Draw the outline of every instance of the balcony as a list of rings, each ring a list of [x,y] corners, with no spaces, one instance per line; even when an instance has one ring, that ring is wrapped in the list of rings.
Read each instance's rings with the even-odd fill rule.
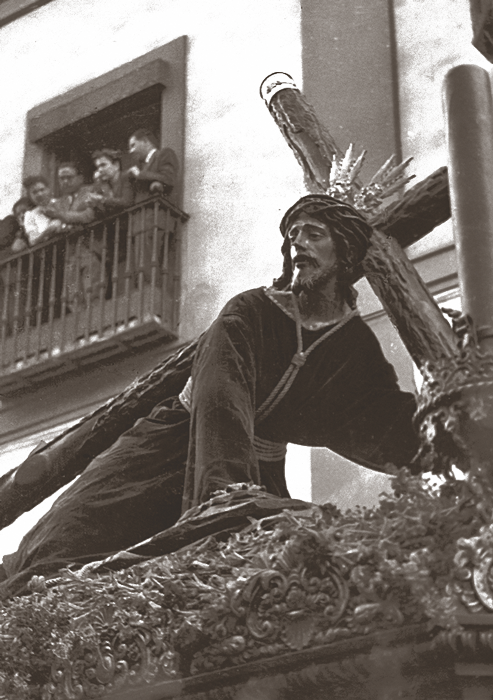
[[[116,215],[66,234],[60,234],[44,243],[2,260],[0,264],[0,392],[5,395],[48,380],[53,376],[144,346],[176,338],[178,305],[180,290],[180,242],[181,226],[189,217],[163,198],[156,195]]]

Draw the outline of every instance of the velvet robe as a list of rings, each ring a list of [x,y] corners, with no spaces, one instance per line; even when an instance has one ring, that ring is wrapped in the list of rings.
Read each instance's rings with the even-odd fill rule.
[[[414,396],[399,389],[393,367],[387,362],[373,333],[358,316],[351,319],[318,346],[308,358],[285,397],[266,419],[256,423],[255,413],[283,375],[297,349],[295,321],[262,288],[245,292],[233,298],[201,339],[192,368],[193,383],[191,416],[177,398],[163,402],[94,460],[23,539],[17,552],[3,558],[7,576],[52,573],[70,562],[83,563],[129,547],[173,525],[180,515],[182,494],[184,509],[207,499],[213,491],[233,482],[251,481],[265,485],[268,491],[283,496],[288,496],[284,475],[284,460],[259,462],[253,444],[253,434],[274,442],[326,447],[364,466],[379,470],[387,463],[408,466],[419,445],[411,423],[415,407]],[[305,350],[328,329],[302,332]]]

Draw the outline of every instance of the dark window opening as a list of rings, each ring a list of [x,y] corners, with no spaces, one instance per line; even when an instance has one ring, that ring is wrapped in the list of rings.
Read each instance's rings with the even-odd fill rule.
[[[122,162],[122,170],[126,169],[133,164],[127,152],[129,136],[138,128],[146,128],[152,132],[160,144],[161,110],[163,85],[154,85],[117,102],[89,116],[48,135],[39,141],[44,150],[49,167],[50,178],[53,189],[57,194],[56,169],[58,164],[67,161],[74,161],[80,168],[86,183],[92,182],[93,166],[91,155],[95,150],[106,147],[119,150],[123,153]]]

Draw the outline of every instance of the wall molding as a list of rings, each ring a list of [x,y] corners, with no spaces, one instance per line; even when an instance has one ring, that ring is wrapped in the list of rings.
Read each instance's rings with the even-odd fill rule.
[[[0,0],[0,28],[33,11],[51,2],[53,0]]]

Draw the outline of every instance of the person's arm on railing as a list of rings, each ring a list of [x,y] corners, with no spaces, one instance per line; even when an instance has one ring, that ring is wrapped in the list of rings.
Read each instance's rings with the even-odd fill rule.
[[[133,186],[127,173],[121,175],[121,180],[118,184],[116,191],[108,186],[103,192],[92,192],[88,197],[89,203],[94,206],[97,213],[103,216],[131,207],[134,203],[135,195],[135,191]]]
[[[62,222],[68,225],[84,225],[92,223],[96,218],[94,210],[91,206],[81,211],[67,211],[60,214],[59,217]]]
[[[41,210],[45,215],[55,220],[57,219],[67,225],[86,225],[91,223],[96,219],[94,208],[87,204],[84,208],[76,209],[65,209],[57,205],[56,201],[45,207]]]
[[[17,253],[22,251],[28,248],[29,246],[28,242],[21,235],[17,235],[13,242],[11,246],[11,250],[13,253]]]

